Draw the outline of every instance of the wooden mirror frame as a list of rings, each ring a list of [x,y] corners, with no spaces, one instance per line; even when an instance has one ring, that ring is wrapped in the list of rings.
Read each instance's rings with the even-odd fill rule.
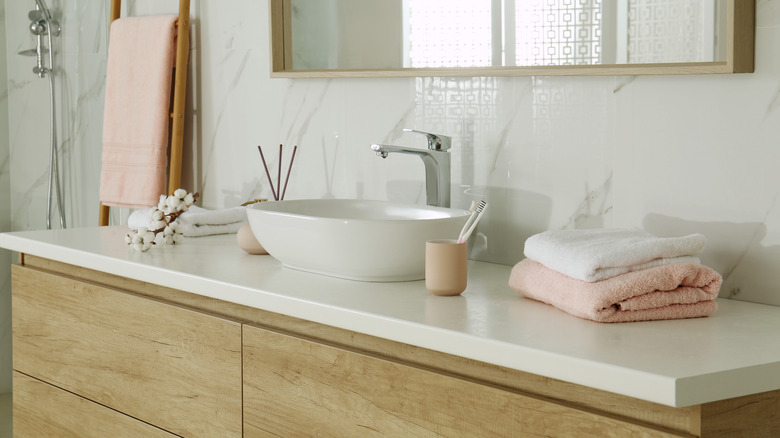
[[[464,77],[487,76],[577,76],[712,74],[750,73],[754,71],[755,0],[728,0],[727,29],[728,33],[726,61],[718,62],[643,64],[582,65],[572,66],[522,66],[498,67],[429,68],[361,69],[304,70],[292,70],[292,48],[287,42],[292,41],[291,15],[285,11],[291,11],[291,0],[270,0],[271,62],[271,77],[282,78],[382,77]]]

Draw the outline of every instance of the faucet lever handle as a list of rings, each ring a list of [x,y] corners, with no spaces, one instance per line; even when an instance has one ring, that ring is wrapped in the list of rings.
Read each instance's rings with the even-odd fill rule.
[[[435,134],[423,131],[416,130],[412,129],[404,128],[403,131],[425,135],[427,137],[428,145],[429,150],[441,151],[445,151],[451,149],[451,137],[449,136]]]

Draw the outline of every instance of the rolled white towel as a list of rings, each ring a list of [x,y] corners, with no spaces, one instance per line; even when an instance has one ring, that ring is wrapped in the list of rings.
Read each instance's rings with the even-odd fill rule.
[[[154,208],[150,208],[146,209],[142,209],[133,211],[128,218],[128,227],[132,229],[137,229],[142,227],[149,228],[151,223],[151,214]]]
[[[236,234],[238,231],[245,222],[234,222],[232,223],[215,225],[207,224],[200,225],[190,224],[180,224],[179,228],[180,228],[184,236],[192,237],[196,237],[220,234]]]
[[[228,234],[237,233],[238,229],[247,221],[246,207],[235,207],[217,210],[210,210],[195,206],[190,206],[188,211],[181,214],[177,220],[184,235],[194,237],[218,234]],[[128,226],[133,229],[150,226],[153,208],[133,211],[128,219]]]
[[[209,210],[194,205],[189,207],[188,211],[182,214],[176,221],[183,225],[188,224],[197,226],[206,225],[222,225],[236,223],[242,223],[247,221],[247,217],[246,208],[241,206],[217,210]]]
[[[532,236],[526,240],[524,252],[525,256],[567,276],[589,282],[599,281],[637,270],[674,263],[699,263],[698,255],[703,249],[706,242],[705,236],[698,234],[672,238],[665,238],[654,236],[641,229],[590,229],[586,230],[558,230],[548,231]]]

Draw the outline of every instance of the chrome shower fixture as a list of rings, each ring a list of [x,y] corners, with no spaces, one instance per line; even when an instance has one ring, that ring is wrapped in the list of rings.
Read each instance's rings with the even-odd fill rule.
[[[29,29],[36,38],[36,48],[19,51],[20,55],[36,57],[36,64],[32,70],[39,78],[49,77],[50,103],[50,152],[49,175],[47,199],[46,229],[51,229],[52,206],[55,199],[58,205],[59,220],[61,228],[66,228],[65,214],[59,173],[55,109],[55,93],[54,64],[52,36],[60,36],[61,28],[59,22],[53,19],[52,15],[46,5],[44,0],[35,0],[35,9],[28,13],[28,17],[31,21]],[[48,68],[44,62],[44,55],[48,55]],[[44,37],[46,38],[49,47],[44,47]]]
[[[36,56],[36,64],[33,68],[33,72],[41,78],[45,77],[46,73],[50,72],[53,67],[53,60],[51,52],[52,41],[51,37],[60,35],[61,31],[61,27],[58,21],[53,19],[51,14],[44,1],[45,0],[35,0],[35,10],[28,12],[28,17],[31,21],[29,28],[32,34],[36,36],[36,48],[20,51],[19,54],[27,56]],[[47,68],[44,63],[44,55],[49,54],[49,65]],[[48,40],[48,48],[44,47],[44,35]]]

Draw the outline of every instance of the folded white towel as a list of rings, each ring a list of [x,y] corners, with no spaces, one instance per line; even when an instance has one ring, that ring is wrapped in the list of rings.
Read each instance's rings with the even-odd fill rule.
[[[591,282],[602,280],[630,272],[657,266],[675,263],[699,263],[697,255],[702,252],[707,238],[699,234],[673,238],[663,238],[652,235],[641,229],[591,229],[589,230],[556,230],[544,232],[530,237],[526,240],[524,253],[527,257],[540,263],[551,269],[573,278]]]
[[[238,231],[245,222],[232,222],[234,223],[214,225],[206,224],[201,225],[187,224],[180,224],[179,228],[180,228],[184,236],[193,237],[197,237],[220,234],[236,234]]]
[[[229,234],[236,233],[243,223],[247,222],[246,207],[236,207],[218,210],[210,210],[195,206],[190,206],[188,211],[181,214],[177,220],[184,235],[194,237],[218,234]],[[133,229],[144,227],[149,227],[151,222],[151,213],[155,209],[151,208],[134,211],[128,218],[128,226]]]
[[[217,210],[209,210],[194,205],[189,207],[188,211],[182,214],[177,220],[180,224],[205,225],[221,225],[247,221],[247,217],[246,208],[241,206]]]

